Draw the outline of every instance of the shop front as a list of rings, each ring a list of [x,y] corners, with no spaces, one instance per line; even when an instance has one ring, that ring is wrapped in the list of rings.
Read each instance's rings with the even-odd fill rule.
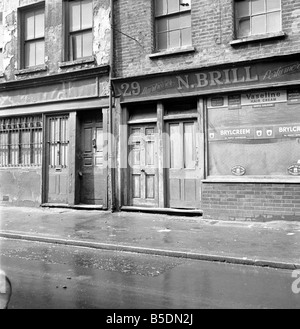
[[[107,157],[108,115],[108,68],[100,68],[81,72],[73,72],[9,83],[1,85],[0,116],[0,176],[1,182],[0,199],[3,204],[37,206],[41,205],[48,206],[86,207],[105,210],[108,206],[107,187],[107,168],[106,161]]]
[[[160,209],[174,209],[182,211],[202,211],[205,218],[240,220],[296,220],[300,214],[300,63],[296,57],[291,56],[283,58],[274,58],[261,61],[179,72],[114,80],[115,89],[120,98],[120,110],[119,177],[119,205],[126,209],[132,207]]]

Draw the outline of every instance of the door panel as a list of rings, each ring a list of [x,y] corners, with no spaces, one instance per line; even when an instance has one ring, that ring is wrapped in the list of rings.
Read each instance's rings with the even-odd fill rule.
[[[155,207],[158,203],[158,190],[156,156],[155,125],[143,125],[141,126],[134,126],[130,127],[130,131],[129,162],[129,179],[130,183],[129,190],[130,199],[129,201],[130,205]]]
[[[88,112],[80,119],[81,131],[81,143],[80,154],[81,152],[80,160],[80,204],[104,205],[105,201],[106,186],[105,179],[103,151],[104,150],[103,143],[103,129],[102,116],[97,112]]]
[[[47,161],[48,165],[47,180],[47,193],[46,197],[48,203],[59,203],[66,204],[68,203],[69,163],[69,159],[68,155],[69,149],[69,139],[68,116],[56,116],[47,118],[47,134],[48,138],[47,149]]]
[[[169,207],[180,208],[196,208],[200,207],[200,175],[197,134],[196,133],[197,126],[195,121],[189,121],[185,122],[179,122],[169,123],[167,129],[169,136],[169,140],[167,150],[167,157],[169,165],[167,181],[167,187]]]

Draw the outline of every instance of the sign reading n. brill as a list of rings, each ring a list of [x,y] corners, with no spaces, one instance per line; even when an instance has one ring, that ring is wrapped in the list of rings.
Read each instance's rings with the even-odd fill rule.
[[[265,61],[260,63],[247,65],[239,64],[233,66],[225,65],[221,68],[205,68],[197,70],[191,70],[180,73],[167,72],[158,74],[141,76],[124,79],[113,79],[116,95],[121,97],[121,101],[140,100],[144,100],[153,98],[173,96],[205,94],[210,92],[215,93],[223,91],[236,91],[246,87],[248,91],[260,87],[274,87],[274,83],[278,84],[281,82],[286,85],[290,82],[300,81],[300,61],[294,59],[274,62],[269,62]],[[250,93],[244,92],[246,98],[242,102],[248,101],[250,103],[267,103],[280,101],[281,97],[286,97],[286,95],[277,95],[261,93]]]

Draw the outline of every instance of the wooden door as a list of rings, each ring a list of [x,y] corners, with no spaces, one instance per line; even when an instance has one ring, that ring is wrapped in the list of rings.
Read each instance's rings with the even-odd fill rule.
[[[199,142],[197,136],[197,126],[196,121],[184,121],[182,122],[172,122],[167,125],[168,136],[167,147],[167,160],[168,166],[167,191],[169,207],[174,208],[200,208],[200,179],[199,156]]]
[[[54,116],[47,119],[47,169],[47,185],[46,202],[51,203],[68,204],[69,169],[69,129],[68,122],[69,118],[67,114],[62,116]]]
[[[139,126],[134,126],[130,127],[129,152],[128,161],[129,159],[129,194],[130,198],[129,203],[134,206],[145,206],[154,207],[158,205],[158,180],[156,140],[156,135],[155,137],[156,130],[155,125],[141,125]]]
[[[81,119],[81,128],[80,169],[79,173],[80,179],[80,204],[104,205],[106,193],[106,179],[104,171],[104,162],[103,131],[102,113],[93,112],[87,112]]]

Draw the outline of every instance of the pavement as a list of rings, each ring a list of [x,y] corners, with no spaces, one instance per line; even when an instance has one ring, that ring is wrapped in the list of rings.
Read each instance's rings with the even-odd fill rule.
[[[0,237],[4,238],[17,239],[100,249],[179,257],[202,260],[287,269],[300,269],[300,221],[294,221],[246,222],[209,220],[204,217],[190,217],[134,212],[122,212],[116,213],[94,210],[78,210],[67,208],[35,208],[0,206]]]

